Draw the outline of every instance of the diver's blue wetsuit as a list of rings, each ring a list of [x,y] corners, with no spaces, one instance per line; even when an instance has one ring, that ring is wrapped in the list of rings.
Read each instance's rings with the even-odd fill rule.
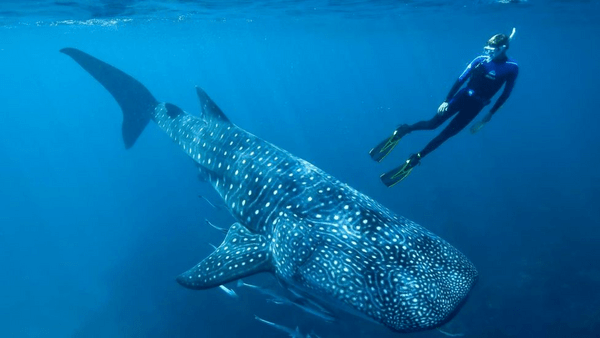
[[[441,114],[436,114],[432,119],[416,123],[408,127],[408,132],[416,130],[432,130],[438,127],[452,116],[457,115],[441,133],[430,142],[420,153],[420,157],[424,157],[439,146],[449,138],[455,135],[472,121],[475,117],[485,106],[489,104],[491,99],[506,82],[504,91],[490,111],[491,115],[495,113],[509,97],[518,74],[518,64],[509,58],[488,62],[487,56],[479,56],[470,63],[453,86],[445,101],[449,103],[447,111]],[[459,91],[460,87],[469,79],[469,81],[465,88]]]

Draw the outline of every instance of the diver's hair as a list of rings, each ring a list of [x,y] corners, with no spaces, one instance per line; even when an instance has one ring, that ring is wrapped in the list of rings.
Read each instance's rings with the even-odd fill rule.
[[[508,50],[510,40],[508,36],[504,34],[497,34],[493,36],[488,40],[488,45],[492,46],[493,47],[498,47],[504,45],[505,45]]]

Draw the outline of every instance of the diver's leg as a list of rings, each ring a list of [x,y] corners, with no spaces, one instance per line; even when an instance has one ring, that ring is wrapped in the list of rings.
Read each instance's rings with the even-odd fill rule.
[[[382,141],[368,152],[372,159],[377,162],[381,162],[395,147],[401,139],[402,137],[415,130],[431,130],[437,128],[449,118],[457,112],[449,109],[442,114],[436,114],[432,119],[416,123],[412,125],[404,124],[400,125],[393,133],[392,135]]]
[[[401,138],[415,130],[431,130],[435,129],[457,113],[465,101],[465,93],[462,91],[457,94],[455,98],[450,101],[448,110],[441,114],[437,114],[429,120],[418,122],[412,125],[404,124],[400,125],[393,133],[392,135],[382,141],[369,151],[371,158],[380,163],[395,147],[401,139]]]
[[[437,113],[430,120],[422,121],[416,123],[411,125],[406,125],[408,130],[406,133],[409,133],[416,130],[432,130],[437,128],[458,112],[466,102],[465,98],[465,94],[462,90],[449,103],[448,108],[445,112],[441,114]]]
[[[452,112],[450,109],[442,114],[437,114],[429,120],[421,121],[411,125],[407,125],[407,129],[408,129],[407,133],[417,130],[432,130],[437,128],[446,121],[452,116],[456,113],[456,111]]]
[[[449,109],[439,117],[437,116],[430,120],[417,123],[413,127],[425,129],[433,129],[437,127],[453,115],[457,114],[444,130],[435,138],[419,153],[412,154],[402,165],[380,176],[381,180],[386,186],[391,187],[405,179],[420,162],[421,158],[434,150],[446,140],[455,135],[467,125],[468,125],[484,106],[466,98],[464,94],[459,94],[456,99],[452,100]]]
[[[423,158],[437,148],[449,138],[455,135],[467,126],[483,108],[483,104],[475,103],[464,104],[464,106],[456,116],[442,131],[441,133],[428,143],[422,151],[418,153],[419,157]]]

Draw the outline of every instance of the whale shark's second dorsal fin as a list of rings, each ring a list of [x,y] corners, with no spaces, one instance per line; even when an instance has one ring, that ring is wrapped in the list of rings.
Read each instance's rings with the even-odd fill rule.
[[[225,115],[221,110],[207,94],[204,90],[199,87],[196,87],[196,91],[200,102],[201,108],[201,117],[206,121],[219,120],[223,122],[230,123],[229,119]]]
[[[253,233],[239,223],[234,223],[230,228],[225,239],[221,245],[210,255],[193,268],[182,274],[177,278],[177,282],[188,288],[195,289],[206,289],[214,287],[251,275],[272,270],[271,256],[268,249],[268,242],[266,237],[262,235]]]

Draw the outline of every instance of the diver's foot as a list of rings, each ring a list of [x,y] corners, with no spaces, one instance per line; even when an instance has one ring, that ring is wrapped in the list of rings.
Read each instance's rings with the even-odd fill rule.
[[[414,168],[415,166],[420,164],[421,156],[420,152],[415,154],[412,154],[407,161],[408,165],[409,163],[410,168]]]
[[[394,131],[393,138],[396,141],[398,141],[403,137],[410,132],[410,126],[407,124],[402,124]]]

